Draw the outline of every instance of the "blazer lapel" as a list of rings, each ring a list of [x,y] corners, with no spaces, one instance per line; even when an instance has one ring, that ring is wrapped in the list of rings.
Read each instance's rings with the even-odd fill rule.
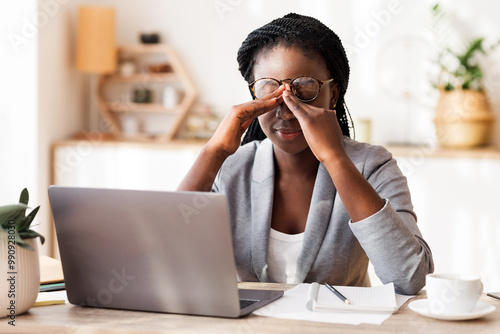
[[[328,227],[331,217],[336,191],[335,187],[328,172],[322,163],[320,164],[318,170],[313,191],[310,207],[307,219],[304,237],[303,246],[297,262],[297,270],[294,283],[300,283],[304,281],[314,262],[317,257]]]
[[[251,219],[252,225],[251,245],[252,261],[253,268],[259,280],[266,283],[272,279],[268,276],[267,255],[271,223],[274,188],[274,158],[272,142],[267,138],[258,147],[255,157],[252,175],[251,192],[251,209],[252,215]]]

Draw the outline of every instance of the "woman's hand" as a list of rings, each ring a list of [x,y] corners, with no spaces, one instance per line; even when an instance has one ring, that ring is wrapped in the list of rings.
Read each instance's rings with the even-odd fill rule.
[[[193,165],[179,185],[177,190],[184,191],[210,191],[214,182],[216,175],[227,157],[235,152],[240,145],[241,137],[248,127],[253,119],[261,115],[274,109],[283,102],[282,94],[285,87],[280,87],[274,92],[260,99],[251,101],[237,106],[233,106],[230,113],[226,115],[209,141],[201,151]]]
[[[304,136],[313,153],[320,162],[324,163],[332,160],[338,157],[345,157],[346,154],[343,145],[343,135],[334,110],[317,107],[303,102],[293,95],[288,84],[286,84],[286,89],[283,94],[283,98],[284,102],[300,123]]]
[[[242,135],[250,125],[253,119],[278,107],[283,101],[282,94],[285,89],[284,86],[280,86],[276,91],[259,99],[248,102],[238,105],[232,107],[230,112],[224,117],[214,134],[207,144],[210,147],[219,154],[225,157],[231,155],[237,150],[240,145]]]
[[[338,193],[352,221],[356,222],[366,218],[377,212],[384,206],[384,202],[373,188],[360,172],[348,156],[343,145],[343,137],[341,129],[337,119],[335,111],[317,107],[304,103],[297,99],[287,86],[286,90],[283,94],[283,100],[299,122],[307,142],[312,151],[318,160],[323,163],[331,177]]]

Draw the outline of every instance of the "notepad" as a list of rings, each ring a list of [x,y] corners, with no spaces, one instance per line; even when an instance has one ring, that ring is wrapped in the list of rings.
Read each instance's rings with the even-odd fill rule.
[[[43,292],[38,294],[34,307],[39,306],[43,306],[60,304],[64,304],[69,301],[67,299],[66,291],[54,291],[52,292]]]
[[[324,286],[313,282],[310,286],[306,303],[307,308],[312,311],[333,312],[392,313],[397,310],[397,306],[395,292],[393,283],[375,287],[359,287],[335,286],[335,288],[349,300],[350,304],[345,303],[333,293]]]

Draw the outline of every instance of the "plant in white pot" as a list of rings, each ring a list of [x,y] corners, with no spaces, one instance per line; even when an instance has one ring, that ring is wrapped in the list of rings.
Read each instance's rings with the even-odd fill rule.
[[[18,204],[8,205],[0,207],[0,284],[0,318],[9,317],[8,323],[15,326],[15,316],[27,311],[34,303],[37,297],[40,285],[39,252],[38,254],[37,238],[39,237],[43,245],[44,237],[35,231],[30,229],[30,227],[40,207],[35,208],[27,215],[29,196],[27,189],[23,189]]]
[[[484,38],[476,38],[453,48],[446,44],[450,28],[446,25],[450,25],[449,14],[443,12],[439,5],[434,5],[433,10],[433,18],[434,32],[445,36],[438,42],[441,49],[437,56],[437,61],[440,71],[437,79],[433,84],[440,92],[440,97],[435,110],[435,123],[438,142],[443,146],[466,148],[485,145],[489,143],[494,121],[494,117],[491,112],[490,105],[482,84],[483,70],[479,62],[481,56],[485,56],[496,47],[498,42],[486,48]]]

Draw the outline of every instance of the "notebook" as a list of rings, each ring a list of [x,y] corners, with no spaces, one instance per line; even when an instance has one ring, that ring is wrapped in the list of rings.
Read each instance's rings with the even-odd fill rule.
[[[246,315],[282,296],[283,291],[238,290],[227,201],[223,195],[211,193],[191,192],[170,192],[106,189],[51,186],[48,191],[54,220],[67,293],[69,302],[76,305],[95,307],[225,317],[238,317]]]
[[[338,291],[350,301],[350,305],[345,303],[325,286],[317,283],[311,283],[309,290],[306,305],[309,310],[314,311],[348,312],[389,313],[395,312],[398,308],[396,301],[396,297],[393,283],[375,287],[362,287],[334,286]]]

